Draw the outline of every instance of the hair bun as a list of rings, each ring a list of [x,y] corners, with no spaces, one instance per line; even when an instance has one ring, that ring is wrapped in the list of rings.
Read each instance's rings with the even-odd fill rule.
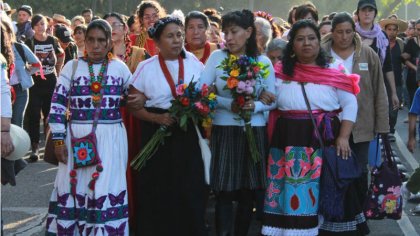
[[[253,22],[251,23],[255,22],[255,17],[252,11],[251,11],[247,9],[243,9],[242,12],[243,15],[248,19],[250,23]]]

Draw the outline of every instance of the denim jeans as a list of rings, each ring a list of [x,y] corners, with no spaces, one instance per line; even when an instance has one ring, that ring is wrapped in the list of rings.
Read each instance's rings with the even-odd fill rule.
[[[23,127],[23,119],[28,100],[28,89],[23,90],[20,84],[16,84],[18,85],[13,85],[13,86],[16,96],[15,102],[13,103],[12,110],[12,116],[11,123],[20,127]]]

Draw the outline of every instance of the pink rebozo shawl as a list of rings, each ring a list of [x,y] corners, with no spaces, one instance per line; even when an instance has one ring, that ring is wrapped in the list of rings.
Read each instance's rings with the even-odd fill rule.
[[[276,78],[288,81],[294,81],[302,83],[311,83],[331,86],[357,95],[360,91],[359,82],[360,76],[356,74],[350,74],[348,75],[344,73],[344,66],[340,65],[342,67],[341,71],[337,69],[319,67],[319,66],[296,63],[293,76],[289,76],[283,73],[283,66],[281,62],[278,62],[274,67]],[[276,122],[281,113],[277,110],[272,110],[269,115],[268,123],[267,127],[268,131],[269,141],[271,141],[272,134],[274,130]]]

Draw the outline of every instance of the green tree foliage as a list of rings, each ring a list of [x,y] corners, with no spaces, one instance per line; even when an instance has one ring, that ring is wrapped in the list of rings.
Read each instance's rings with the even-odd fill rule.
[[[51,16],[55,13],[63,14],[70,19],[74,16],[80,14],[83,9],[88,8],[93,8],[95,15],[101,16],[109,11],[109,9],[127,15],[133,14],[141,0],[17,0],[11,1],[6,0],[12,7],[17,8],[21,5],[26,4],[32,6],[34,13],[40,13]],[[185,14],[192,10],[201,10],[205,8],[212,7],[224,12],[231,10],[249,8],[249,3],[253,2],[254,6],[254,10],[263,10],[269,12],[274,16],[280,16],[286,19],[290,8],[294,5],[298,5],[308,1],[306,0],[158,0],[170,13],[175,9],[181,9]],[[338,12],[345,11],[352,13],[356,8],[358,0],[311,0],[317,7],[319,12],[320,18],[332,12]],[[376,0],[378,5],[379,11],[378,19],[382,18],[396,12],[403,4],[416,3],[420,7],[420,0]]]
[[[391,14],[395,13],[401,6],[403,4],[409,4],[415,2],[417,6],[420,6],[420,0],[380,0],[383,6],[383,9],[380,13],[379,11],[379,16],[380,18],[384,18]]]

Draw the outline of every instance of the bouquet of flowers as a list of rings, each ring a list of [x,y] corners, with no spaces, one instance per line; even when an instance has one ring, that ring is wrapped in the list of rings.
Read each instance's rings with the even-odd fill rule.
[[[176,93],[177,97],[171,101],[172,105],[169,110],[170,115],[178,121],[177,123],[182,130],[187,131],[188,124],[188,120],[191,119],[195,125],[200,124],[201,123],[203,127],[209,127],[211,124],[217,102],[215,93],[210,92],[208,87],[205,83],[199,90],[196,86],[197,82],[192,81],[188,84],[180,84],[176,86]],[[170,130],[165,126],[161,126],[155,133],[149,141],[135,157],[131,163],[131,165],[134,169],[139,170],[145,166],[147,160],[148,160],[155,154],[158,149],[159,145],[163,143],[165,138],[171,135]]]
[[[220,77],[227,82],[223,90],[230,90],[232,97],[239,107],[239,116],[245,123],[245,131],[250,150],[251,156],[256,164],[260,159],[260,155],[258,151],[251,125],[251,119],[252,111],[243,109],[245,102],[249,99],[254,99],[257,97],[256,84],[259,83],[263,89],[264,87],[263,80],[267,78],[269,74],[268,65],[261,62],[257,62],[254,58],[243,55],[239,57],[239,58],[231,54],[226,58],[224,59],[218,67],[222,69],[228,76]]]

